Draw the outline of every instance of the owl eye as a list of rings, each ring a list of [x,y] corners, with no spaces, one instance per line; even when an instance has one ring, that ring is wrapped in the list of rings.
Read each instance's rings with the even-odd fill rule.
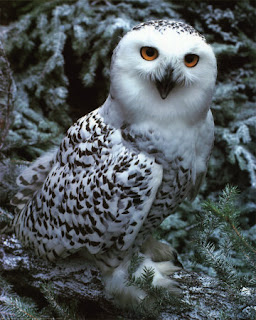
[[[196,66],[199,60],[199,56],[198,56],[194,54],[187,54],[186,56],[185,54],[184,61],[185,65],[190,68]]]
[[[148,61],[150,61],[154,60],[158,57],[158,53],[157,49],[156,49],[152,47],[142,47],[140,51],[142,58]]]

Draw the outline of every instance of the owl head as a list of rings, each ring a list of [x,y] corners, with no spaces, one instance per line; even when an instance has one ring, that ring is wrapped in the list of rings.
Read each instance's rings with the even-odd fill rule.
[[[110,96],[112,100],[112,105],[116,107],[120,117],[124,117],[131,122],[135,122],[152,119],[161,123],[167,123],[174,119],[184,119],[188,121],[195,121],[206,115],[210,105],[215,84],[217,70],[215,56],[212,49],[203,36],[190,26],[181,22],[162,20],[156,20],[143,23],[135,27],[122,38],[114,51],[111,64],[111,79]]]

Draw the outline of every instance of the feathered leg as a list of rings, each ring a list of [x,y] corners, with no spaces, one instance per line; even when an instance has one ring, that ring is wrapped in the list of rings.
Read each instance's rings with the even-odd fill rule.
[[[143,279],[148,269],[153,276],[151,280],[151,285],[154,287],[160,287],[164,288],[173,294],[179,294],[180,292],[177,286],[177,283],[169,277],[172,274],[176,271],[180,270],[181,268],[176,266],[170,261],[160,261],[156,262],[150,257],[145,254],[140,253],[140,254],[136,256],[136,263],[133,258],[124,260],[119,266],[108,270],[103,273],[103,279],[105,283],[105,288],[107,296],[113,298],[116,304],[125,309],[136,309],[138,306],[147,295],[142,285],[135,285],[136,279]]]

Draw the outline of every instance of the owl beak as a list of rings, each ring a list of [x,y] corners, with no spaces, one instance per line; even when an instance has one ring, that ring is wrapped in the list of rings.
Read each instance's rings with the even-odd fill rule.
[[[175,86],[175,83],[173,79],[173,69],[172,67],[168,67],[165,72],[162,78],[155,81],[156,85],[162,99],[166,99],[166,98],[170,92]]]

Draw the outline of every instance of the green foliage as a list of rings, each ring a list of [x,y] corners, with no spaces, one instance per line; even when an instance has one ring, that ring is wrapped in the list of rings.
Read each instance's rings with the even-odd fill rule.
[[[133,273],[135,273],[141,263],[143,262],[144,258],[144,257],[137,254],[134,254],[132,257],[131,261],[130,262],[130,266],[129,264],[128,271],[129,277],[132,277]]]
[[[15,94],[15,86],[12,77],[10,68],[9,63],[5,54],[1,41],[0,42],[0,151],[5,145],[5,139],[9,129],[11,122],[12,117],[13,101]]]
[[[1,319],[5,320],[18,319],[27,319],[32,320],[51,319],[76,320],[79,318],[75,313],[76,304],[74,302],[71,308],[66,304],[60,303],[56,297],[54,289],[51,285],[46,283],[42,285],[41,290],[48,304],[45,308],[40,310],[34,299],[23,296],[22,297],[18,295],[14,292],[13,287],[0,275],[0,311]]]
[[[0,311],[1,319],[5,320],[16,319],[23,319],[36,320],[45,318],[37,309],[35,302],[31,299],[23,297],[22,298],[13,292],[12,287],[5,281],[3,277],[2,278],[0,274]]]
[[[128,269],[128,279],[126,285],[129,286],[133,286],[141,290],[145,293],[145,297],[137,307],[135,311],[135,318],[139,317],[141,319],[156,319],[162,312],[167,310],[167,308],[169,312],[188,310],[189,305],[183,301],[177,292],[170,291],[166,288],[161,287],[153,285],[153,281],[155,273],[153,268],[144,267],[143,271],[139,277],[134,275],[140,264],[143,262],[144,258],[138,255],[134,255],[131,260],[130,265]]]
[[[238,225],[238,220],[240,213],[236,205],[238,192],[236,187],[227,186],[224,190],[217,203],[212,201],[206,201],[203,206],[204,212],[199,215],[199,222],[196,239],[198,244],[196,252],[198,261],[213,268],[216,272],[217,276],[230,285],[237,288],[244,286],[250,286],[255,285],[256,275],[256,242],[252,243],[244,237]]]
[[[22,15],[18,21],[10,25],[5,35],[5,46],[14,74],[17,85],[17,98],[15,102],[14,122],[8,138],[9,151],[15,156],[30,160],[36,157],[52,144],[58,144],[64,129],[68,128],[75,119],[99,106],[107,96],[109,79],[109,69],[112,52],[120,37],[136,23],[143,20],[145,15],[149,18],[168,16],[176,19],[179,15],[171,9],[171,5],[155,4],[150,1],[120,1],[99,3],[84,0],[74,1],[59,1],[55,0],[37,3],[37,5],[29,4],[22,10],[27,14]],[[29,6],[31,11],[27,12]]]
[[[73,302],[72,307],[63,304],[58,301],[54,292],[54,288],[51,285],[47,284],[43,284],[41,288],[41,290],[45,298],[49,304],[50,310],[52,310],[57,317],[58,318],[65,320],[77,320],[77,316],[75,312],[76,308],[76,304],[77,303]]]
[[[217,57],[219,71],[216,91],[213,102],[213,110],[216,126],[216,138],[214,151],[210,163],[210,168],[208,178],[208,182],[213,190],[223,189],[228,182],[238,186],[242,192],[249,187],[255,190],[256,184],[256,164],[255,142],[256,135],[255,128],[256,123],[255,112],[255,57],[256,53],[255,40],[255,36],[251,30],[251,26],[255,25],[255,20],[256,14],[255,9],[249,1],[243,2],[237,2],[234,7],[229,7],[227,1],[222,7],[218,8],[216,4],[208,6],[205,4],[200,5],[200,9],[196,10],[203,19],[201,22],[210,31],[213,44]],[[221,169],[222,175],[221,179],[215,179]],[[247,196],[246,203],[252,202]]]

